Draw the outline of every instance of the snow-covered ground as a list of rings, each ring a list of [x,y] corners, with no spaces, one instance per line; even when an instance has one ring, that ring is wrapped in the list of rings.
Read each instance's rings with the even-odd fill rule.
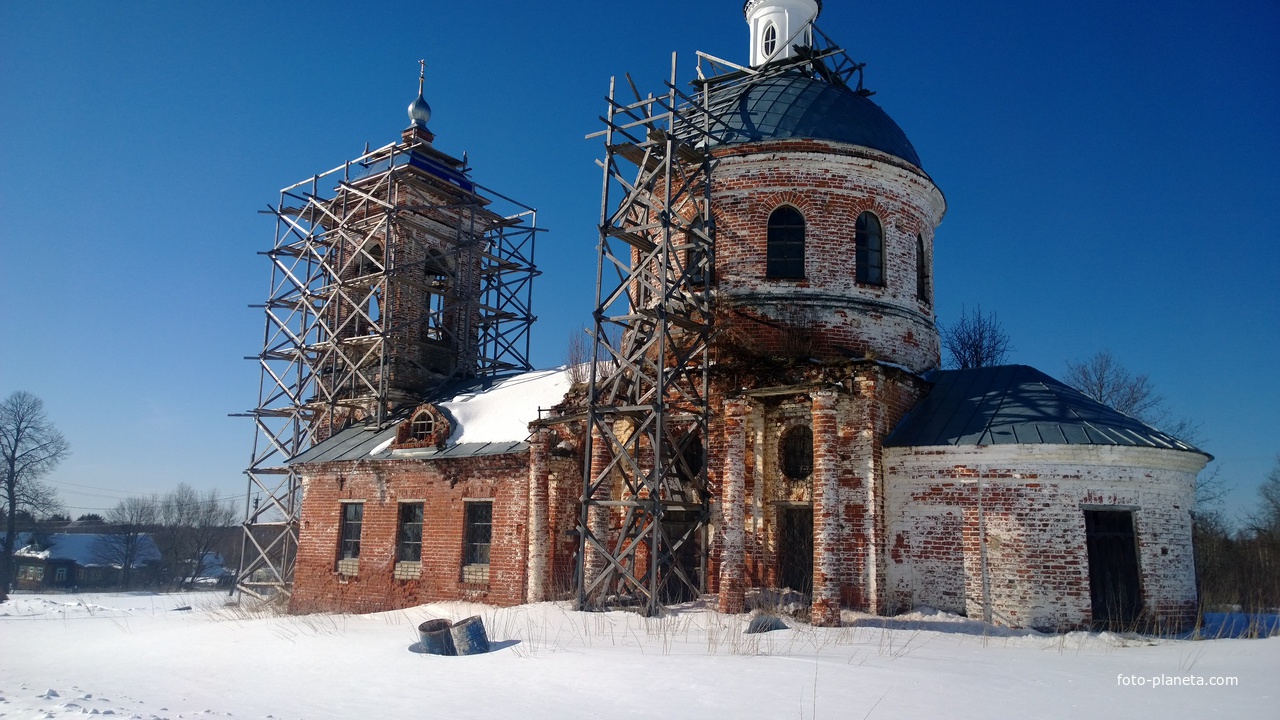
[[[139,719],[162,718],[808,718],[1275,718],[1280,707],[1280,639],[1162,640],[1083,632],[1057,636],[995,630],[973,621],[928,611],[892,619],[847,614],[847,628],[817,629],[802,625],[765,634],[745,635],[747,616],[721,616],[696,604],[678,608],[664,618],[644,619],[629,613],[575,613],[554,602],[501,610],[452,602],[370,615],[279,616],[225,605],[225,594],[167,595],[125,593],[69,595],[17,595],[0,605],[0,717],[55,718],[97,714]],[[423,620],[481,614],[495,649],[486,655],[443,657],[419,653],[416,625]],[[1173,679],[1235,678],[1235,685],[1167,685]]]

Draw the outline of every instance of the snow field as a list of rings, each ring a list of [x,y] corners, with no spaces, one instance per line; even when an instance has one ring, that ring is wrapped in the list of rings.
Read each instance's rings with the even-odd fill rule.
[[[577,613],[556,602],[501,609],[462,603],[441,603],[379,614],[283,616],[269,610],[227,605],[225,594],[164,595],[162,594],[17,595],[0,605],[0,718],[57,718],[97,714],[141,720],[168,718],[605,718],[1027,718],[1129,717],[1196,718],[1230,712],[1236,718],[1275,717],[1280,639],[1185,641],[1078,632],[1055,636],[992,627],[928,609],[891,619],[845,612],[845,628],[816,628],[790,622],[791,629],[745,636],[748,615],[720,615],[695,603],[676,608],[665,617],[646,619],[630,613]],[[439,617],[455,620],[480,614],[495,650],[482,656],[446,657],[422,654],[417,645],[417,623]],[[1121,684],[1120,677],[1235,677],[1237,685],[1156,687]]]

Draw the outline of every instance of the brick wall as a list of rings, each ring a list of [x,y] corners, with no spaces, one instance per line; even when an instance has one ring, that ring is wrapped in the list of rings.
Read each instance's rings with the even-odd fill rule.
[[[745,393],[754,393],[741,423],[723,423],[725,401],[732,405],[743,392],[727,393],[721,383],[713,384],[714,407],[720,408],[713,419],[708,472],[718,485],[722,504],[732,501],[727,490],[741,487],[740,508],[716,513],[719,519],[743,517],[744,580],[747,587],[776,587],[780,584],[779,561],[782,552],[779,519],[780,508],[814,507],[814,568],[823,581],[825,623],[835,623],[839,607],[878,612],[884,607],[882,587],[884,583],[882,441],[925,391],[925,383],[914,375],[869,361],[798,371],[786,381],[814,384],[815,391],[772,394],[765,388],[750,388]],[[815,474],[807,479],[788,478],[781,468],[780,440],[796,425],[809,425],[814,431]],[[835,394],[824,401],[824,423],[814,422],[814,395],[820,387]],[[817,506],[824,494],[815,491],[815,477],[821,468],[831,490],[824,514]],[[712,566],[717,568],[723,547],[712,545]],[[740,467],[745,474],[740,484],[726,474]],[[725,538],[728,530],[717,526],[714,537]],[[738,443],[743,447],[741,464],[736,460]]]
[[[431,461],[408,459],[313,464],[303,467],[303,497],[294,591],[290,606],[292,612],[333,611],[369,612],[446,600],[469,600],[503,606],[524,603],[527,542],[528,482],[528,452]],[[464,528],[464,502],[468,500],[493,500],[491,559],[488,584],[468,584],[461,581]],[[398,513],[401,502],[424,502],[421,574],[408,580],[395,577]],[[364,501],[364,509],[358,572],[350,577],[336,572],[342,501]]]
[[[1193,508],[1195,477],[1206,461],[1202,455],[1182,451],[1126,447],[1069,445],[1000,445],[983,447],[890,448],[886,452],[888,486],[889,612],[900,612],[922,604],[983,618],[982,556],[984,536],[992,621],[1016,627],[1061,628],[1088,625],[1092,620],[1084,509],[1128,508],[1134,512],[1145,613],[1148,619],[1177,623],[1194,616],[1196,601],[1190,515]]]
[[[917,234],[923,237],[930,277],[934,232],[946,208],[941,194],[924,172],[876,151],[837,143],[809,140],[783,140],[735,146],[717,152],[712,199],[716,233],[716,289],[718,332],[724,342],[735,342],[762,355],[811,355],[819,357],[871,357],[901,364],[918,372],[938,366],[939,347],[932,302],[917,300]],[[796,207],[805,217],[805,276],[801,279],[766,278],[768,218],[775,208],[785,204]],[[854,221],[863,210],[877,214],[883,229],[885,286],[856,283]]]

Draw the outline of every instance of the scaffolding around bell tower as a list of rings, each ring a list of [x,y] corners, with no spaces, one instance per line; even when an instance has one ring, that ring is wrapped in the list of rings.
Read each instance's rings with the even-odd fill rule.
[[[535,264],[536,210],[472,181],[467,163],[435,149],[424,122],[406,129],[400,142],[387,145],[282,190],[279,203],[265,211],[275,218],[275,240],[265,255],[271,262],[271,282],[264,310],[265,328],[261,353],[248,357],[259,366],[258,404],[244,416],[254,419],[255,435],[249,467],[242,554],[237,586],[242,593],[265,598],[291,593],[301,500],[300,478],[288,459],[350,424],[363,423],[372,431],[452,382],[528,370]]]

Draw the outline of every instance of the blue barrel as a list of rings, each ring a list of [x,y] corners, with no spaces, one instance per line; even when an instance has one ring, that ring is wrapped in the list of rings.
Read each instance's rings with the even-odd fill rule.
[[[436,619],[421,623],[418,627],[423,651],[430,654],[445,655],[451,656],[458,654],[455,650],[451,632],[451,625],[449,621],[444,619]]]
[[[457,655],[467,655],[485,653],[489,652],[490,648],[489,641],[482,621],[479,616],[472,616],[453,624],[450,630],[452,637],[453,648]]]

